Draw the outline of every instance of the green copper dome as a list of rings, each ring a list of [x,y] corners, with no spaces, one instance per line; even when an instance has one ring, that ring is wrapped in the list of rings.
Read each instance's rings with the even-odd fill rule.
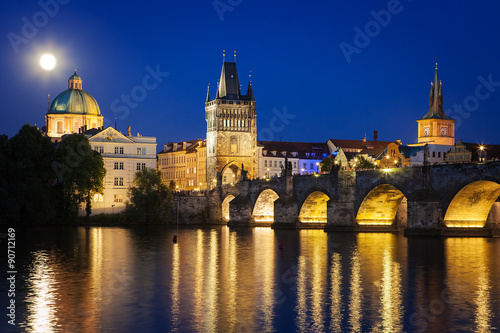
[[[49,109],[48,113],[63,114],[70,114],[93,115],[101,116],[99,107],[95,99],[87,92],[81,89],[82,85],[82,78],[76,74],[76,68],[74,73],[68,80],[68,89],[59,94],[53,101]]]
[[[90,94],[83,90],[77,89],[67,89],[61,93],[53,100],[48,113],[64,113],[79,114],[96,115],[101,116],[100,109],[97,102]]]

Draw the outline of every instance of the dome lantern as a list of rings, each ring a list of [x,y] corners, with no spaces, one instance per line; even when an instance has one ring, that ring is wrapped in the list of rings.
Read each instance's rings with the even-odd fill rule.
[[[75,68],[74,73],[68,80],[68,89],[74,89],[81,90],[82,88],[82,81],[81,77],[76,74],[76,70]]]

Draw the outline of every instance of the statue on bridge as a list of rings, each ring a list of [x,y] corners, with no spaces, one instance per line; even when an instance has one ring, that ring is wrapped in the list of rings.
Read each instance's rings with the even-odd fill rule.
[[[424,149],[424,156],[423,165],[426,166],[430,165],[429,156],[429,149],[428,144],[425,144]]]

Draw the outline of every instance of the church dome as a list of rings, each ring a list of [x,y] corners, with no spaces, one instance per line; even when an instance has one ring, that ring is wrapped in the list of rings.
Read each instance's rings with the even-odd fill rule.
[[[67,113],[78,114],[97,115],[101,115],[99,107],[97,102],[90,94],[83,90],[71,89],[67,89],[61,93],[53,100],[48,113]]]
[[[68,89],[62,92],[53,100],[49,109],[48,113],[65,114],[73,114],[92,115],[101,116],[100,109],[96,100],[87,92],[81,89],[82,85],[82,81],[81,77],[77,75],[75,69],[75,73],[68,79]]]

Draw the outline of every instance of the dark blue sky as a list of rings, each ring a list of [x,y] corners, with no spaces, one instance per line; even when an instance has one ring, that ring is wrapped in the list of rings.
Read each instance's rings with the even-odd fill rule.
[[[242,91],[246,92],[250,70],[257,104],[259,140],[325,141],[329,138],[358,139],[366,134],[370,140],[374,129],[379,130],[379,138],[385,140],[403,139],[403,143],[416,142],[417,119],[427,113],[430,82],[434,79],[434,57],[438,57],[440,78],[443,82],[444,108],[457,122],[456,138],[469,142],[500,143],[500,19],[500,4],[496,2],[406,0],[399,3],[392,1],[286,1],[230,0],[196,1],[94,1],[60,0],[57,12],[47,16],[37,1],[11,1],[4,3],[0,14],[1,40],[1,98],[0,133],[13,136],[25,122],[43,126],[48,92],[54,97],[67,88],[67,80],[75,67],[83,80],[83,88],[95,97],[110,124],[114,121],[114,110],[119,110],[118,128],[124,132],[129,124],[134,132],[158,137],[159,151],[165,142],[205,138],[204,104],[207,84],[211,83],[213,99],[222,64],[222,50],[226,49],[226,60],[233,60],[233,51],[237,49],[237,63]],[[120,101],[121,96],[141,91],[148,67],[170,73],[159,77],[160,83],[130,107]],[[54,53],[59,63],[54,71],[47,72],[38,67],[39,56],[46,52]],[[390,18],[381,14],[382,24],[376,23],[373,12],[389,9]],[[35,32],[23,28],[26,20],[39,26]],[[340,44],[357,49],[346,58]],[[9,39],[15,33],[26,42],[14,45]],[[356,37],[355,27],[369,35],[369,40]],[[283,114],[284,107],[289,118],[276,116],[276,110]],[[454,104],[462,107],[462,111],[450,112]]]

